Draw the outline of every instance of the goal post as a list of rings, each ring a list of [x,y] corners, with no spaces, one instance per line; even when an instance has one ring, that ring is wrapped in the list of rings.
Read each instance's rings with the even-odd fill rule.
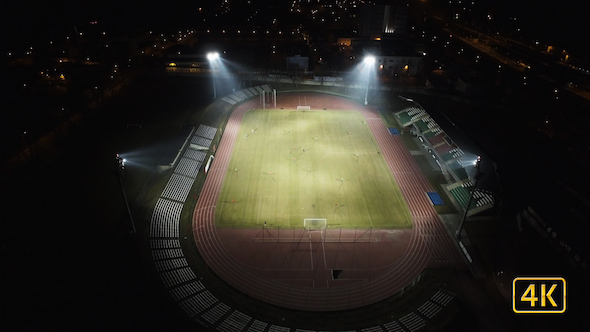
[[[297,106],[297,111],[310,111],[311,107],[309,106]]]
[[[304,229],[310,231],[318,231],[325,230],[327,226],[327,219],[323,218],[305,218],[304,221]]]

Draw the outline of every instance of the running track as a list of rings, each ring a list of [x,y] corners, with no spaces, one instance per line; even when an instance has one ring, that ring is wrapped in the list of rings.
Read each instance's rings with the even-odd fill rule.
[[[249,110],[259,107],[258,100],[251,100],[237,106],[230,117],[215,156],[215,160],[209,171],[193,215],[193,233],[200,253],[209,267],[229,284],[252,297],[277,305],[300,310],[319,311],[343,310],[364,306],[384,299],[397,293],[409,284],[427,267],[454,267],[463,265],[462,257],[447,231],[432,206],[425,192],[434,190],[399,137],[391,135],[376,110],[361,105],[343,97],[319,94],[290,93],[278,95],[277,108],[294,109],[303,99],[314,110],[326,108],[333,110],[360,110],[373,133],[378,145],[406,200],[413,218],[413,227],[408,245],[396,263],[376,277],[366,281],[346,285],[342,287],[316,288],[281,282],[273,282],[245,267],[248,263],[237,259],[226,250],[224,242],[215,226],[215,209],[243,115]]]

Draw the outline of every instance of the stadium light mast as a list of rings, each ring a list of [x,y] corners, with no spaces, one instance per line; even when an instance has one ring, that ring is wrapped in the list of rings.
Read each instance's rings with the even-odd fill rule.
[[[126,159],[125,159],[117,153],[116,156],[116,162],[117,166],[116,173],[119,180],[120,185],[122,192],[122,193],[126,207],[129,217],[132,229],[131,233],[134,234],[136,233],[136,228],[134,223],[133,218],[128,202],[125,190],[122,179],[123,173],[125,169],[125,165]]]
[[[213,71],[213,63],[219,59],[219,53],[215,52],[210,52],[208,53],[207,54],[207,59],[209,60],[212,76],[213,88],[214,100],[216,97],[216,92],[215,75]]]
[[[368,96],[370,79],[371,75],[371,71],[375,62],[375,57],[373,56],[366,56],[363,61],[367,68],[367,84],[366,88],[364,104],[367,105],[368,103]]]
[[[455,235],[457,239],[459,239],[466,219],[468,211],[474,196],[477,187],[478,181],[483,175],[483,173],[480,173],[480,168],[481,156],[478,156],[474,163],[474,166],[476,170],[475,181],[474,185],[471,191],[467,206],[466,206],[464,214],[458,229]]]

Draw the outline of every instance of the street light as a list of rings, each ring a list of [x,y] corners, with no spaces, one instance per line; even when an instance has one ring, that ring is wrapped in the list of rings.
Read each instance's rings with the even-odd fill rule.
[[[375,62],[375,57],[371,56],[366,56],[363,61],[368,68],[367,69],[368,74],[367,75],[367,84],[364,103],[366,106],[368,103],[368,96],[370,77],[371,73],[370,72]]]
[[[215,79],[215,75],[213,71],[213,62],[219,59],[219,53],[215,52],[210,52],[208,53],[207,54],[207,59],[209,60],[211,69],[213,83],[213,87],[214,99],[216,98],[216,90]]]

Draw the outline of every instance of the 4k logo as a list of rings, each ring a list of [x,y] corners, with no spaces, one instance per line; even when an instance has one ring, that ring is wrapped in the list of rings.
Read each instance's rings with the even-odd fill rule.
[[[558,277],[518,277],[513,280],[513,311],[516,313],[563,313],[566,309],[566,282],[564,278]]]

